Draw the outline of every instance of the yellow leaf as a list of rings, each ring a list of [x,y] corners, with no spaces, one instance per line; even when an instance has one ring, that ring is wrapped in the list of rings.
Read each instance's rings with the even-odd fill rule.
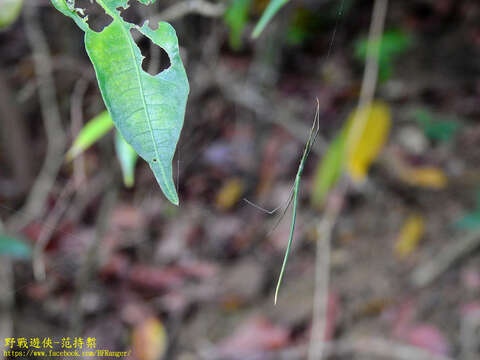
[[[404,180],[412,185],[436,189],[442,189],[446,187],[448,182],[447,178],[443,171],[435,167],[426,166],[424,167],[416,168],[412,168],[407,171],[404,175]]]
[[[404,258],[408,256],[415,251],[417,247],[420,240],[424,233],[424,221],[422,216],[418,215],[411,215],[404,223],[395,243],[395,252],[400,258]]]
[[[161,321],[154,317],[151,317],[138,325],[133,331],[133,352],[137,360],[161,360],[166,351],[168,339],[167,338],[166,331]]]
[[[387,140],[390,131],[391,123],[391,115],[389,105],[376,101],[369,105],[354,111],[350,115],[347,121],[347,127],[348,135],[346,157],[346,170],[355,182],[359,182],[364,180],[372,163],[377,157]]]
[[[236,204],[243,193],[244,188],[244,184],[239,178],[234,178],[227,181],[218,192],[216,200],[217,207],[222,210],[227,210]]]

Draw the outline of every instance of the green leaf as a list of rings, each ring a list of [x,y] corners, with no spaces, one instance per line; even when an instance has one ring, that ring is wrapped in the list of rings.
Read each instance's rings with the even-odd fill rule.
[[[82,129],[76,138],[72,146],[66,154],[66,158],[69,162],[87,149],[107,133],[113,128],[113,122],[108,112],[104,111],[90,120]]]
[[[224,21],[228,26],[230,31],[229,42],[231,47],[236,50],[240,49],[242,45],[242,37],[243,31],[248,21],[249,10],[252,4],[252,0],[232,0],[224,16]]]
[[[294,45],[298,45],[304,43],[317,29],[321,21],[308,9],[303,7],[298,7],[295,11],[291,20],[289,26],[287,30],[287,40],[289,44]]]
[[[150,28],[147,20],[141,27],[124,21],[120,14],[120,9],[128,7],[127,0],[95,0],[114,20],[99,33],[88,28],[87,19],[81,17],[78,10],[73,9],[73,3],[62,0],[51,0],[55,7],[64,14],[72,18],[85,33],[85,44],[87,52],[94,66],[103,99],[116,127],[122,136],[144,160],[148,162],[163,192],[172,203],[178,205],[178,197],[172,176],[172,161],[183,124],[189,88],[187,76],[180,56],[177,36],[172,26],[165,22],[160,22],[156,30]],[[170,59],[170,67],[155,76],[150,75],[142,69],[143,57],[131,34],[130,29],[135,29],[165,50]],[[141,0],[145,4],[151,1]]]
[[[16,21],[20,14],[23,4],[23,0],[0,0],[0,29],[4,28]]]
[[[19,259],[26,259],[30,258],[31,254],[31,247],[27,243],[20,239],[0,234],[0,254],[8,256],[12,258]]]
[[[342,172],[344,164],[344,159],[346,135],[346,131],[341,131],[334,139],[331,143],[326,153],[321,160],[317,168],[314,180],[314,185],[311,202],[314,207],[319,208],[323,206],[326,196],[330,190],[337,182]]]
[[[119,132],[116,132],[115,139],[115,146],[117,157],[120,163],[123,175],[123,180],[126,187],[132,187],[134,184],[134,176],[135,168],[138,158],[138,156],[134,149],[123,139]]]
[[[254,29],[252,36],[253,38],[257,38],[262,32],[266,26],[280,9],[290,0],[270,0],[268,5],[257,24]]]
[[[393,62],[395,58],[408,50],[411,46],[413,42],[410,36],[405,32],[398,30],[391,30],[384,33],[379,41],[375,46],[380,46],[379,53],[379,77],[381,81],[387,80],[391,75],[393,71]],[[368,39],[365,37],[356,41],[355,48],[355,58],[365,61],[367,55]]]
[[[458,229],[465,230],[472,230],[476,229],[480,227],[480,210],[479,212],[478,210],[471,213],[468,213],[458,220],[454,222],[453,226]]]
[[[465,230],[472,230],[480,227],[480,191],[477,190],[475,202],[475,207],[473,211],[464,215],[464,216],[457,220],[452,224],[454,228]]]
[[[442,119],[435,115],[427,109],[419,109],[414,113],[415,120],[419,123],[423,130],[426,137],[434,141],[441,141],[446,142],[451,140],[455,135],[459,128],[459,123],[455,121],[447,119]]]

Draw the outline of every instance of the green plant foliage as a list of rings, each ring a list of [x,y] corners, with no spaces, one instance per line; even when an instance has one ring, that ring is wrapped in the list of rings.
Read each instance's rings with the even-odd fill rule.
[[[96,32],[90,29],[87,23],[87,18],[83,17],[70,0],[51,0],[54,6],[65,15],[71,17],[85,33],[85,44],[87,52],[94,66],[103,99],[116,127],[122,136],[144,160],[148,162],[165,196],[173,203],[178,205],[178,197],[172,176],[172,161],[183,124],[189,88],[187,76],[179,52],[178,41],[175,31],[172,26],[165,22],[159,22],[157,30],[152,30],[147,21],[140,27],[124,21],[120,14],[120,9],[128,7],[128,0],[95,0],[113,20],[113,21],[100,32]],[[136,29],[155,44],[163,48],[169,56],[171,64],[169,68],[154,76],[150,75],[142,69],[143,57],[131,34],[131,29]],[[138,0],[145,4],[153,2],[148,0]]]
[[[476,210],[476,211],[469,213],[465,215],[454,223],[454,227],[458,229],[467,230],[471,230],[478,229],[480,226],[480,210]]]
[[[394,67],[393,63],[395,58],[407,51],[411,47],[413,42],[410,36],[401,30],[391,30],[385,32],[380,39],[378,44],[373,44],[376,46],[380,46],[379,53],[379,77],[380,81],[384,81],[391,77]],[[356,41],[355,46],[355,58],[365,61],[367,55],[368,39],[364,37]]]
[[[326,196],[330,190],[337,182],[343,170],[345,154],[346,131],[341,131],[334,139],[331,143],[326,153],[323,157],[318,165],[314,180],[314,186],[311,200],[313,207],[320,208],[323,206]]]
[[[23,4],[23,0],[0,0],[0,29],[4,28],[16,21],[20,14]]]
[[[320,22],[317,16],[308,9],[303,7],[299,7],[294,11],[293,17],[287,30],[287,41],[292,45],[298,45],[304,43],[317,29]]]
[[[120,163],[123,175],[123,180],[126,187],[132,187],[134,184],[134,176],[135,168],[138,158],[138,156],[134,149],[124,140],[117,130],[115,137],[115,146],[117,157]]]
[[[14,237],[8,236],[0,233],[0,255],[4,255],[12,258],[19,259],[26,259],[30,258],[32,252],[30,246],[24,241]]]
[[[270,0],[270,1],[260,19],[254,29],[252,35],[253,38],[257,38],[263,31],[266,26],[280,9],[290,0]]]
[[[453,227],[462,230],[472,230],[480,228],[480,191],[477,191],[475,206],[472,212],[466,214],[462,217],[453,223]]]
[[[423,130],[426,137],[434,141],[448,142],[453,139],[459,128],[459,122],[447,119],[442,119],[435,115],[427,109],[423,108],[416,110],[414,114],[415,120],[419,123]]]
[[[248,21],[248,17],[250,8],[253,0],[232,0],[224,16],[224,21],[228,26],[230,31],[229,42],[231,47],[235,50],[239,50],[242,45],[242,35],[245,27]]]
[[[66,158],[69,162],[87,149],[101,138],[112,129],[114,125],[112,120],[107,110],[102,112],[93,118],[85,125],[77,136],[74,142],[69,150],[66,155]]]

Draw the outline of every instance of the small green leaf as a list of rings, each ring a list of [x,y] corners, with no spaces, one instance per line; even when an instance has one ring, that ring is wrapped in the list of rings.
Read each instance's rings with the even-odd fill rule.
[[[330,190],[337,182],[342,172],[344,165],[344,159],[346,135],[346,131],[341,131],[334,139],[331,143],[326,153],[321,160],[317,168],[314,181],[314,185],[311,202],[314,207],[319,208],[323,206],[326,196]]]
[[[479,212],[478,210],[471,213],[465,215],[454,223],[453,226],[458,229],[465,230],[472,230],[476,229],[480,227],[480,210]]]
[[[475,207],[473,211],[465,215],[461,218],[457,220],[453,223],[453,227],[464,230],[472,230],[480,227],[480,191],[477,190],[476,196]]]
[[[375,46],[380,46],[379,53],[379,77],[381,81],[387,80],[391,75],[393,71],[393,62],[395,58],[408,50],[411,46],[413,42],[410,36],[404,32],[399,30],[391,30],[384,33],[379,41]],[[355,46],[355,58],[365,61],[367,54],[368,42],[368,38],[362,38],[356,41]]]
[[[20,14],[23,4],[23,0],[0,0],[0,29],[4,28],[16,21]]]
[[[319,23],[319,22],[315,15],[309,10],[303,7],[298,7],[295,11],[291,20],[289,26],[287,30],[287,40],[290,44],[294,45],[298,45],[304,43],[314,32]]]
[[[459,123],[455,121],[448,119],[443,119],[429,111],[428,109],[422,108],[416,111],[414,115],[416,121],[419,123],[423,130],[426,137],[434,141],[441,141],[446,142],[451,140],[455,135],[459,128]]]
[[[254,29],[252,36],[253,38],[257,38],[262,32],[266,26],[280,9],[290,0],[270,0],[268,5],[257,24]]]
[[[239,50],[242,46],[242,35],[246,25],[248,21],[248,12],[252,4],[252,0],[232,0],[227,10],[223,19],[228,26],[230,30],[230,38],[229,36],[230,47],[235,50]]]
[[[19,259],[26,259],[30,258],[31,254],[31,247],[24,241],[17,238],[12,237],[5,235],[0,234],[0,254],[8,256],[12,258]]]
[[[120,163],[123,175],[123,180],[126,187],[132,187],[134,184],[134,176],[135,168],[138,158],[138,156],[134,149],[123,139],[119,132],[116,132],[115,139],[115,146],[117,157]]]
[[[94,66],[103,99],[115,125],[122,136],[144,160],[148,162],[163,192],[172,203],[178,205],[178,197],[172,176],[172,161],[183,124],[189,88],[187,76],[180,56],[177,36],[172,26],[165,22],[160,22],[156,30],[151,29],[147,21],[140,27],[125,21],[121,15],[121,9],[129,7],[128,0],[95,0],[113,20],[113,21],[100,32],[96,32],[90,29],[87,23],[78,10],[73,9],[73,4],[64,0],[51,0],[55,7],[64,14],[72,18],[85,33],[85,44],[87,52]],[[142,69],[143,56],[131,34],[131,29],[136,29],[151,41],[165,50],[170,60],[171,67],[154,76],[150,75]],[[140,0],[144,5],[151,2],[147,0]]]
[[[235,50],[241,49],[242,44],[242,37],[243,31],[248,21],[249,10],[252,4],[252,0],[232,0],[224,16],[224,21],[228,26],[230,31],[229,42],[231,47]]]
[[[113,122],[108,112],[104,111],[93,118],[84,126],[76,138],[72,146],[66,154],[66,158],[69,162],[87,149],[101,138],[113,128]]]

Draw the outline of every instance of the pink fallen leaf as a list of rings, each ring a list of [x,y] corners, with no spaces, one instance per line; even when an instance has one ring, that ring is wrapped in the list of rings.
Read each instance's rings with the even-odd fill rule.
[[[183,263],[178,265],[178,271],[187,276],[197,278],[210,278],[217,274],[219,268],[215,264],[206,262],[189,262],[187,263]]]
[[[127,273],[130,265],[130,261],[125,255],[119,254],[112,254],[106,263],[101,267],[100,272],[100,276],[107,278],[123,278]]]
[[[174,268],[160,268],[152,266],[136,265],[131,270],[129,276],[130,281],[133,285],[152,290],[164,290],[169,288],[178,287],[184,283],[184,274]]]
[[[462,305],[460,310],[463,317],[472,317],[470,316],[480,317],[480,302],[476,301],[478,302],[473,302],[464,304]]]
[[[449,351],[449,345],[446,338],[442,332],[437,328],[431,325],[427,324],[422,324],[412,327],[409,331],[406,339],[408,343],[414,346],[422,348],[430,351],[435,354],[442,355],[448,355]]]
[[[461,276],[462,282],[465,287],[470,290],[476,290],[480,288],[480,273],[477,269],[471,268],[467,268],[462,271]]]
[[[124,229],[128,229],[132,230],[139,229],[145,226],[145,216],[139,208],[134,206],[126,205],[120,205],[114,209],[111,218],[112,225]]]
[[[397,307],[395,307],[386,312],[386,318],[391,322],[393,327],[392,330],[394,336],[400,338],[405,338],[407,335],[414,319],[415,315],[415,303],[411,300],[407,300],[402,303]]]
[[[285,328],[279,325],[272,324],[269,320],[261,316],[257,316],[251,318],[245,322],[229,337],[221,343],[219,350],[223,356],[234,356],[240,358],[249,354],[277,349],[287,346],[289,342],[289,331]]]

